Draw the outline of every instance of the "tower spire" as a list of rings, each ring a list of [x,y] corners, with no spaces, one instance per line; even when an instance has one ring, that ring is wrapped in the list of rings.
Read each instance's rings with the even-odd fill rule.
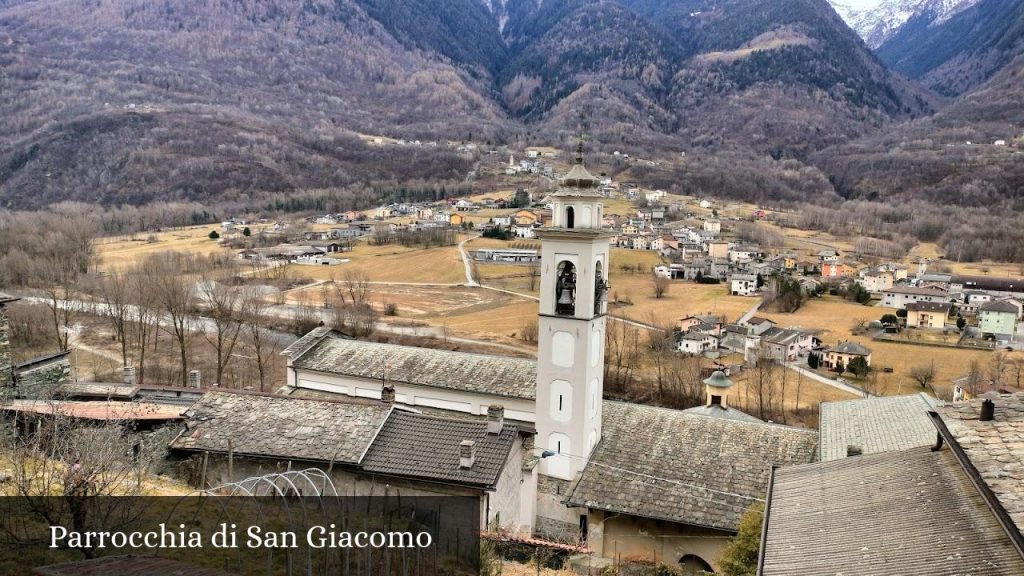
[[[583,166],[583,138],[582,133],[578,139],[576,150],[575,164]]]

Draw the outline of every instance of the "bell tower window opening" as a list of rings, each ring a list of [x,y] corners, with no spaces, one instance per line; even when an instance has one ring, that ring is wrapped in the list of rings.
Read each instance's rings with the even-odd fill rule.
[[[608,283],[604,278],[603,269],[603,264],[600,260],[596,262],[595,269],[594,304],[594,313],[600,315],[603,311],[603,304],[607,301]]]
[[[574,229],[575,217],[575,213],[574,208],[570,206],[566,208],[566,227],[570,229]]]
[[[558,264],[555,291],[555,314],[560,315],[571,316],[575,315],[576,293],[576,272],[575,267],[570,261],[564,261]]]

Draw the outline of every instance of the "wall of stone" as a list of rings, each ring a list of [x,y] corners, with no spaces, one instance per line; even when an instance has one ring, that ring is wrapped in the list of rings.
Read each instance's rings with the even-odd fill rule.
[[[575,542],[579,536],[579,515],[586,513],[584,509],[569,508],[562,502],[568,497],[571,485],[570,481],[539,474],[537,478],[537,514],[534,531],[537,535],[559,541]]]
[[[51,399],[57,387],[69,380],[71,375],[71,367],[66,355],[47,363],[35,366],[28,370],[18,372],[17,377],[16,395],[20,398],[29,399]]]

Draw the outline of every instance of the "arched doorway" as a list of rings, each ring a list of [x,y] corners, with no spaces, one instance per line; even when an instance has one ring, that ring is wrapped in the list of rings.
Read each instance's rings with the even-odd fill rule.
[[[566,208],[566,227],[570,229],[574,228],[574,220],[575,216],[574,212],[574,208],[570,206]]]
[[[704,574],[713,574],[714,571],[710,564],[697,555],[692,554],[688,554],[683,556],[678,560],[683,574],[687,576],[700,576]]]

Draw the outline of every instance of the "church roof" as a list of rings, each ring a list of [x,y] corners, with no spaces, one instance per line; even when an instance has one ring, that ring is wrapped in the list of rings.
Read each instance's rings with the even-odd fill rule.
[[[293,367],[320,372],[365,378],[380,379],[385,366],[387,381],[531,400],[535,398],[537,361],[527,359],[447,351],[399,345],[365,342],[335,337],[329,335],[293,358]]]
[[[595,197],[599,198],[603,196],[597,189],[600,181],[590,173],[583,165],[583,160],[582,141],[580,141],[577,147],[577,153],[575,162],[569,171],[561,180],[562,187],[551,196],[557,197]]]
[[[894,451],[933,444],[936,436],[935,429],[926,412],[934,409],[938,401],[921,393],[909,395],[871,398],[821,403],[820,409],[820,461],[829,461],[847,457],[848,446],[858,446],[864,454]]]
[[[683,413],[701,416],[748,422],[763,423],[763,421],[753,416],[734,408],[718,405],[703,405],[683,410]]]
[[[818,434],[813,431],[772,424],[713,418],[675,410],[609,401],[603,403],[603,436],[568,498],[568,504],[643,517],[652,518],[734,532],[744,512],[753,504],[764,499],[771,466],[814,462],[817,450]]]
[[[496,485],[518,434],[517,427],[505,424],[499,434],[487,434],[487,421],[449,418],[403,412],[396,409],[390,416],[362,462],[362,469],[368,472],[485,487]],[[460,468],[459,443],[468,439],[475,443],[475,458],[472,468]]]

